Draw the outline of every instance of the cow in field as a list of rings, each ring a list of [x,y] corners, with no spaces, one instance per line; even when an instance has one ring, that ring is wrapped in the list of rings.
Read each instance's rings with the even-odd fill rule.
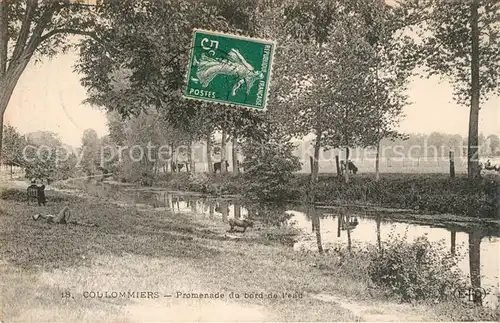
[[[221,162],[217,162],[213,164],[214,168],[214,173],[217,173],[218,170],[220,174],[221,172],[221,164],[222,166]],[[229,165],[229,164],[227,160],[225,162],[225,170],[227,173]]]

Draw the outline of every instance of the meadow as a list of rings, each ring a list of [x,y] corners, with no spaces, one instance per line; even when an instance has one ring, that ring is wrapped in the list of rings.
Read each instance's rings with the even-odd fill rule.
[[[241,235],[227,234],[227,224],[190,214],[179,214],[169,211],[124,206],[118,201],[86,194],[72,194],[50,191],[51,201],[46,207],[28,206],[22,198],[22,190],[18,193],[3,193],[0,202],[0,252],[1,258],[0,273],[3,278],[0,284],[2,318],[8,322],[43,321],[92,322],[98,321],[117,322],[198,320],[317,321],[394,321],[411,320],[424,321],[464,319],[469,320],[492,320],[495,314],[489,310],[453,302],[434,304],[401,304],[373,286],[367,277],[353,276],[352,267],[341,267],[336,256],[295,252],[271,237],[278,236],[269,233],[279,229],[260,227]],[[96,228],[68,225],[54,225],[33,221],[31,217],[34,212],[54,213],[65,205],[69,205],[78,221],[97,223]],[[156,299],[89,297],[89,292],[126,292],[130,291],[159,293]],[[169,297],[178,293],[224,293],[225,299],[192,299]],[[245,293],[256,295],[277,294],[276,298],[245,298]],[[227,298],[231,293],[241,295],[241,298]]]

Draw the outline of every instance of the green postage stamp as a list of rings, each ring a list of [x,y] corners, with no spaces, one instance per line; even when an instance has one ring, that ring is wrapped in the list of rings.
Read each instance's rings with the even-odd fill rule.
[[[237,105],[262,111],[266,109],[271,74],[272,62],[276,45],[274,41],[246,37],[198,29],[194,29],[193,43],[187,77],[187,84],[183,94],[185,98],[233,105]]]

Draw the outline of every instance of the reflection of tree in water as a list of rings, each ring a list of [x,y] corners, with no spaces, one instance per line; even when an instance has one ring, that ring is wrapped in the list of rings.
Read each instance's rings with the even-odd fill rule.
[[[381,218],[382,217],[378,216],[376,218],[376,227],[377,241],[378,249],[380,250],[382,249],[381,240]]]
[[[294,215],[285,213],[287,207],[279,205],[265,204],[253,205],[248,205],[247,208],[249,212],[249,217],[257,220],[265,225],[271,226],[280,227]]]
[[[456,232],[455,230],[451,230],[451,251],[450,249],[451,255],[455,255],[456,253]]]
[[[192,213],[197,214],[198,212],[197,213],[197,208],[196,199],[189,199],[188,201],[188,205],[190,208]]]
[[[312,224],[313,230],[314,231],[316,235],[316,239],[318,250],[319,253],[323,253],[323,248],[321,238],[321,234],[320,219],[319,215],[314,206],[310,206],[309,205],[307,214],[310,216]]]
[[[215,203],[212,199],[210,202],[209,200],[209,219],[212,220],[214,219],[215,207]]]
[[[229,205],[228,201],[224,200],[223,199],[220,203],[220,207],[222,215],[223,222],[227,222],[229,213]]]
[[[237,200],[235,200],[234,203],[234,218],[239,219],[241,218],[241,203]]]
[[[345,209],[340,209],[338,219],[338,232],[337,234],[339,238],[342,230],[347,232],[348,244],[348,250],[351,251],[352,247],[351,232],[358,226],[359,222],[357,216],[349,214]]]
[[[480,246],[481,240],[483,236],[480,231],[473,231],[468,234],[469,246],[469,262],[470,270],[471,284],[474,289],[478,289],[481,288],[480,263]],[[482,295],[476,295],[476,293],[473,297],[474,303],[481,305],[482,303]]]

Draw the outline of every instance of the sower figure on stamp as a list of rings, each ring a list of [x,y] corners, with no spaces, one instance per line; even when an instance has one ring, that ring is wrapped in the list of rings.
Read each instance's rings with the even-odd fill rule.
[[[45,220],[46,220],[47,223],[64,224],[72,224],[90,226],[97,226],[96,224],[90,223],[85,223],[79,222],[75,220],[73,221],[69,221],[71,216],[71,212],[68,206],[66,206],[56,215],[49,214],[45,215],[39,214],[35,214],[31,217],[36,221],[41,218]]]

